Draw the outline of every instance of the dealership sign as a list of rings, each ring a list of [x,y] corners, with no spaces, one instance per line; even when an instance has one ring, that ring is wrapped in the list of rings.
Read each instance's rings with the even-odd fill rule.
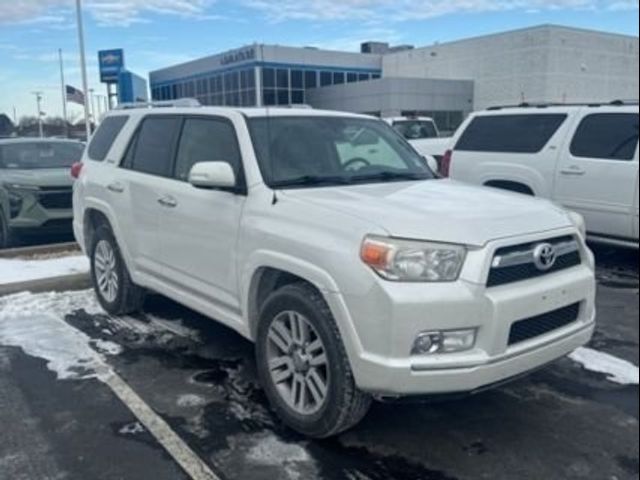
[[[124,53],[122,49],[113,49],[109,50],[98,51],[100,77],[102,83],[117,83],[119,74],[124,68]]]
[[[255,49],[253,47],[245,49],[236,51],[224,54],[223,55],[220,61],[220,65],[226,65],[240,62],[255,59]]]

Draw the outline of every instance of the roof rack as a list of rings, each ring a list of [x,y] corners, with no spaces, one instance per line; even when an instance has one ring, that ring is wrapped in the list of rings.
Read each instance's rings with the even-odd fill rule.
[[[513,105],[501,105],[488,107],[487,110],[491,111],[504,109],[517,108],[539,108],[558,107],[579,106],[583,107],[618,106],[638,105],[639,104],[638,100],[621,100],[617,99],[609,102],[596,102],[570,103],[548,102],[525,102]]]
[[[189,107],[200,107],[201,105],[197,99],[191,98],[182,98],[174,100],[142,102],[138,102],[124,103],[120,104],[115,107],[116,110],[122,110],[140,108],[159,108],[174,107],[178,108]]]

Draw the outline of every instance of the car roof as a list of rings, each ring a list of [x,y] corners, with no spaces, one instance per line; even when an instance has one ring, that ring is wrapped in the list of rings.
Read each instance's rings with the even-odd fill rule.
[[[639,109],[638,104],[632,105],[595,104],[571,105],[549,104],[550,105],[541,104],[543,105],[519,106],[497,106],[471,113],[475,116],[506,115],[520,115],[525,114],[530,115],[541,114],[568,113],[578,111],[586,111],[596,113],[600,112],[607,113],[614,113],[618,112],[627,113],[638,113]]]
[[[44,138],[36,137],[14,137],[10,138],[0,138],[0,145],[14,144],[31,143],[63,143],[82,144],[82,142],[78,140],[70,139],[52,138],[42,137]]]
[[[364,118],[368,119],[377,118],[367,115],[329,110],[320,110],[309,108],[291,107],[293,108],[279,107],[223,107],[205,106],[183,107],[158,107],[150,108],[146,107],[124,108],[112,110],[105,116],[126,115],[134,114],[137,115],[151,115],[156,114],[160,115],[173,114],[186,115],[184,114],[215,115],[226,114],[234,112],[250,118],[269,117],[292,117],[290,116],[322,117]]]
[[[396,117],[385,117],[384,120],[388,122],[409,121],[424,121],[433,122],[433,118],[432,117],[424,116],[400,116]]]

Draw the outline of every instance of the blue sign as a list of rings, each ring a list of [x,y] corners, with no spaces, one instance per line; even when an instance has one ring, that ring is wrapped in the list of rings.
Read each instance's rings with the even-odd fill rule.
[[[148,88],[146,79],[124,69],[120,74],[118,80],[118,103],[123,104],[121,103],[148,102]]]
[[[117,83],[119,74],[124,68],[124,51],[121,49],[114,49],[110,50],[98,51],[100,76],[101,82],[106,83]]]

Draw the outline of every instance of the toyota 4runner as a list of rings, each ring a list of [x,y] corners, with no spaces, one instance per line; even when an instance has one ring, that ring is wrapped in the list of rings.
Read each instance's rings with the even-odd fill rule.
[[[258,375],[274,411],[292,428],[314,438],[332,436],[356,424],[366,414],[372,399],[477,391],[513,378],[560,358],[590,340],[594,326],[594,258],[585,244],[582,218],[540,199],[438,179],[406,141],[385,122],[361,115],[305,109],[224,108],[185,106],[182,101],[172,106],[119,109],[108,114],[91,140],[81,165],[74,166],[74,232],[91,262],[96,295],[109,314],[124,314],[141,308],[145,291],[159,292],[230,327],[255,343]]]

